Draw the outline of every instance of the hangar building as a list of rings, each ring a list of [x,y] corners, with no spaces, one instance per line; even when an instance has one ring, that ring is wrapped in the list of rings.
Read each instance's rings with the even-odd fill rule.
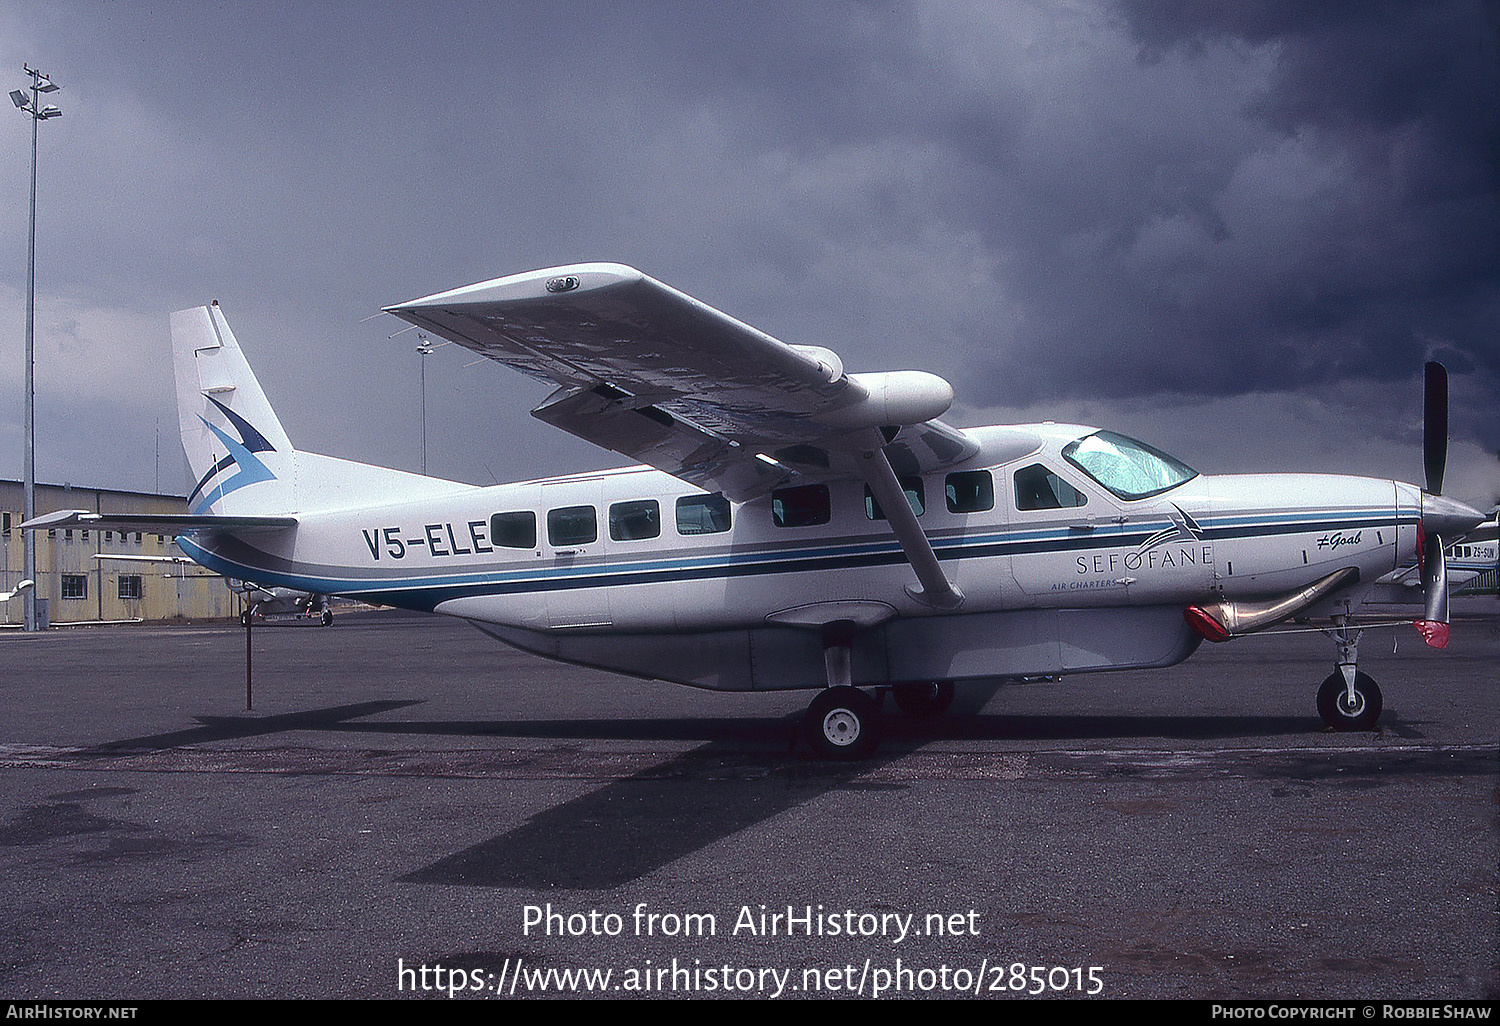
[[[238,617],[243,609],[243,598],[229,588],[223,578],[196,564],[171,562],[171,557],[183,557],[171,537],[152,533],[73,529],[36,531],[37,599],[46,601],[47,619],[52,624],[121,620],[209,619]],[[186,499],[181,496],[38,483],[35,490],[37,515],[67,509],[85,509],[97,512],[186,514]],[[23,484],[17,481],[0,480],[0,592],[12,590],[24,577],[24,542],[19,526],[23,518]],[[0,626],[21,624],[23,615],[20,597],[0,604]]]

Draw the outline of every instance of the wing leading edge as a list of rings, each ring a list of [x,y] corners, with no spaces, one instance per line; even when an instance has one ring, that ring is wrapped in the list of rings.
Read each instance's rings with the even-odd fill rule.
[[[865,476],[858,460],[872,448],[883,449],[898,474],[916,473],[956,463],[978,450],[964,433],[937,420],[952,405],[952,386],[936,375],[915,371],[847,375],[838,356],[827,349],[786,344],[633,269],[619,264],[583,264],[541,270],[472,285],[386,308],[389,313],[491,359],[559,386],[532,414],[568,432],[737,501],[749,500],[792,478],[815,480]]]

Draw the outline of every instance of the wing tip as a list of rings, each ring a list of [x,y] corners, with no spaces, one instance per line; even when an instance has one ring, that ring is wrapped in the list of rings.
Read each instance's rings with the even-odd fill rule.
[[[584,292],[648,280],[648,276],[630,265],[610,262],[590,262],[544,268],[482,281],[437,293],[410,301],[383,307],[381,311],[399,316],[406,312],[415,312],[424,308],[534,299],[573,291]]]
[[[18,529],[25,531],[31,531],[45,529],[51,529],[61,526],[72,526],[82,523],[96,515],[87,510],[59,510],[52,512],[38,515],[19,524]]]

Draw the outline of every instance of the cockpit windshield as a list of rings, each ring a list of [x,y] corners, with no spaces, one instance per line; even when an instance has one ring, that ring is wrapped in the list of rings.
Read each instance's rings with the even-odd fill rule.
[[[1132,438],[1108,431],[1099,431],[1067,444],[1062,453],[1066,459],[1120,499],[1133,500],[1153,496],[1177,487],[1197,476],[1197,472],[1180,461]]]

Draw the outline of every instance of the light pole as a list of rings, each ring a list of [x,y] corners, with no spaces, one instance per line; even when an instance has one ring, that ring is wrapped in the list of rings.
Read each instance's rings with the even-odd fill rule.
[[[37,184],[38,122],[62,115],[62,110],[54,105],[41,106],[39,94],[55,92],[60,88],[48,75],[23,64],[24,71],[32,78],[30,98],[21,90],[11,91],[10,96],[15,106],[32,119],[30,207],[26,311],[24,433],[25,438],[23,519],[30,521],[35,515],[34,341],[36,200]],[[26,588],[23,598],[24,631],[31,632],[38,630],[34,587]],[[36,576],[34,531],[24,533],[24,578],[33,582]]]
[[[427,425],[425,395],[425,367],[426,357],[434,351],[434,347],[428,341],[424,335],[419,334],[419,344],[416,350],[421,356],[421,418],[422,452],[421,473],[425,476],[427,472]]]

